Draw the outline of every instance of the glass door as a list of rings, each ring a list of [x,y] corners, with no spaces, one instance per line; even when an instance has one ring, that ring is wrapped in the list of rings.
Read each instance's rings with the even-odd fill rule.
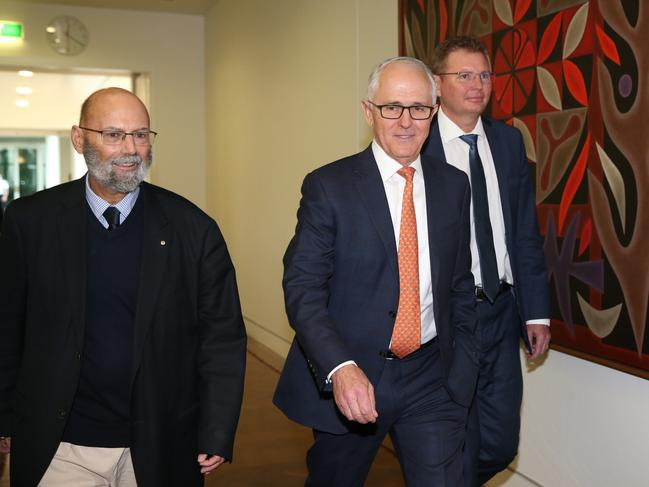
[[[32,194],[46,187],[46,139],[39,137],[14,137],[10,138],[0,137],[0,176],[4,181],[0,181],[0,186],[6,188],[8,185],[8,195],[7,202],[3,202],[3,207],[10,201],[19,197]]]

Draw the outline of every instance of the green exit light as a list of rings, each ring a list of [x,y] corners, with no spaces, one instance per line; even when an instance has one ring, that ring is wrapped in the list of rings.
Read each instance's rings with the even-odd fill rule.
[[[23,38],[23,24],[18,22],[0,20],[0,38]]]

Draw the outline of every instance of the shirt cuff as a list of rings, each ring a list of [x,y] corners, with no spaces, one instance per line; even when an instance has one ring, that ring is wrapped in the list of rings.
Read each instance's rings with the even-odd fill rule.
[[[331,378],[336,371],[345,366],[350,364],[358,366],[357,365],[354,360],[350,360],[342,363],[337,366],[327,375],[326,382],[327,384],[331,383]]]
[[[526,321],[526,325],[541,325],[550,326],[550,319],[534,319]]]

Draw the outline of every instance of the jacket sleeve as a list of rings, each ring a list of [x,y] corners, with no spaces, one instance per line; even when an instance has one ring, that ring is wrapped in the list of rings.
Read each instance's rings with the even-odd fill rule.
[[[205,232],[200,263],[198,294],[198,318],[200,330],[199,349],[197,355],[197,369],[199,377],[200,397],[199,443],[198,447],[199,453],[216,454],[231,460],[235,433],[239,417],[243,393],[246,353],[246,334],[242,317],[234,268],[222,235],[215,222],[211,220]]]
[[[515,288],[522,308],[521,312],[523,322],[533,319],[540,319],[549,318],[549,292],[546,265],[542,239],[540,235],[537,220],[534,192],[529,175],[529,169],[521,136],[517,133],[519,151],[512,175],[518,179],[518,189],[515,219],[514,245],[516,264]]]
[[[0,234],[0,436],[11,436],[14,416],[12,404],[16,381],[22,354],[23,333],[25,314],[26,292],[26,276],[25,261],[21,245],[21,234],[13,211],[14,207],[10,204],[5,215],[2,230]]]
[[[296,333],[297,340],[305,355],[319,388],[326,389],[326,376],[338,365],[353,358],[338,333],[328,313],[328,304],[330,296],[329,286],[334,270],[336,227],[335,212],[322,183],[314,172],[306,176],[302,186],[302,196],[298,210],[296,230],[284,256],[284,268],[283,285],[286,309],[289,321]]]

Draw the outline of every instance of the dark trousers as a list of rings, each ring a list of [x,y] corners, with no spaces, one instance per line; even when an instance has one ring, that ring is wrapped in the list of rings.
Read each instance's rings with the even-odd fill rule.
[[[513,290],[509,290],[499,296],[493,304],[485,300],[478,303],[479,319],[476,332],[481,348],[480,369],[475,398],[470,408],[464,457],[464,474],[466,487],[479,487],[508,466],[517,454],[520,425],[520,410],[523,390],[519,348],[520,338],[520,323]]]
[[[305,487],[356,487],[363,486],[376,453],[386,434],[390,433],[408,487],[456,487],[462,485],[462,449],[466,432],[467,409],[452,401],[443,385],[438,343],[434,343],[430,347],[420,350],[401,360],[387,360],[382,375],[375,389],[378,418],[375,424],[361,425],[354,423],[349,433],[338,435],[314,430],[314,443],[307,455],[308,476]]]

